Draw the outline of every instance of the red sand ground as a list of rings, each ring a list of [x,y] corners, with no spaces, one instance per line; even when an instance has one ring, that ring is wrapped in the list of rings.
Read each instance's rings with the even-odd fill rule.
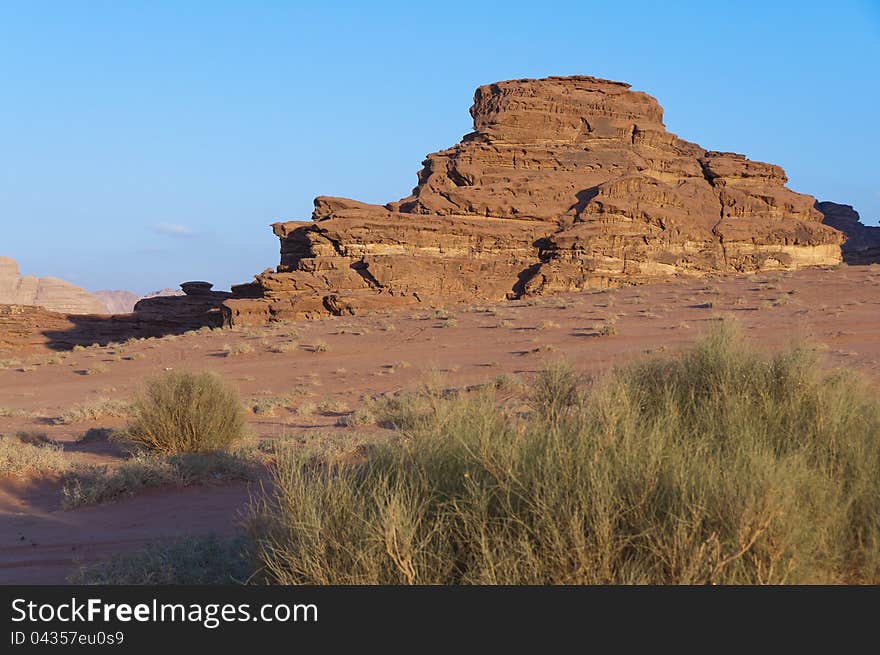
[[[62,361],[20,371],[41,358],[41,354],[0,351],[0,360],[20,359],[23,363],[0,370],[0,410],[23,410],[29,417],[0,416],[0,433],[41,432],[66,445],[73,462],[111,464],[119,459],[118,451],[104,444],[76,445],[72,443],[90,427],[121,426],[121,418],[52,426],[51,419],[73,406],[103,398],[129,400],[146,377],[168,370],[215,370],[236,384],[245,399],[289,396],[289,401],[272,416],[252,416],[252,427],[259,437],[309,443],[335,440],[351,447],[362,433],[377,434],[378,428],[335,427],[337,417],[375,395],[414,387],[429,374],[438,371],[449,385],[459,386],[490,380],[501,374],[514,374],[526,379],[554,359],[564,358],[591,375],[620,362],[685,347],[721,316],[737,319],[747,337],[769,347],[782,346],[798,336],[810,338],[824,349],[828,366],[858,369],[880,383],[880,333],[877,320],[880,303],[880,265],[729,278],[686,281],[485,306],[449,308],[450,322],[428,309],[286,324],[257,330],[223,330],[135,342],[114,355],[115,347],[96,347],[70,352]],[[152,540],[213,533],[223,535],[236,532],[257,483],[241,483],[182,489],[155,490],[108,504],[66,511],[59,509],[61,482],[56,479],[0,478],[0,583],[62,583],[77,565],[141,547]],[[298,332],[300,345],[289,352],[271,353],[270,349]],[[597,336],[604,319],[615,319],[616,335]],[[249,345],[254,351],[227,357],[223,346]],[[297,414],[296,408],[309,403],[323,409]],[[329,350],[312,353],[312,345],[324,341]],[[88,375],[82,373],[101,365],[107,370]]]

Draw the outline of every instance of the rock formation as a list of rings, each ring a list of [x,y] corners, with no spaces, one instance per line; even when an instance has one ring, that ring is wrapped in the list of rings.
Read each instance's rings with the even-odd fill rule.
[[[93,295],[97,296],[102,302],[107,313],[114,314],[125,314],[133,312],[136,304],[143,299],[166,296],[179,296],[185,294],[179,289],[167,289],[167,288],[141,296],[126,290],[103,290],[94,292]]]
[[[233,288],[234,298],[224,303],[227,322],[238,323],[350,313],[414,302],[444,303],[462,300],[492,300],[650,282],[677,276],[835,265],[840,259],[841,234],[823,225],[813,197],[790,191],[783,168],[746,159],[740,154],[707,151],[666,131],[658,101],[624,83],[579,76],[499,82],[477,88],[471,112],[475,129],[456,146],[427,156],[411,196],[382,206],[337,198],[317,197],[311,222],[280,222],[272,227],[281,241],[281,261],[277,269],[257,275],[254,282]]]
[[[211,327],[220,327],[223,323],[222,304],[233,295],[229,292],[212,291],[213,283],[199,281],[181,282],[182,292],[158,295],[141,299],[134,307],[134,317],[139,322],[158,326],[179,327],[190,329],[206,326]]]
[[[861,223],[859,214],[852,206],[828,201],[817,202],[816,207],[824,216],[824,223],[844,233],[846,240],[842,246],[843,257],[847,263],[856,264],[866,264],[880,262],[880,227],[867,226]]]
[[[0,304],[39,306],[52,311],[74,314],[89,314],[106,313],[101,300],[79,287],[63,280],[52,277],[21,276],[16,261],[7,257],[0,257]]]

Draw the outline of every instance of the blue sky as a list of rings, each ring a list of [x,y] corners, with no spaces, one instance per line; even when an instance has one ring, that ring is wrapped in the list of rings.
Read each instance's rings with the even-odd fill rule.
[[[91,289],[123,287],[142,293],[190,279],[209,279],[222,288],[277,264],[279,246],[267,225],[276,220],[307,219],[314,195],[339,195],[381,203],[409,194],[424,154],[455,144],[471,127],[467,111],[477,85],[503,79],[584,73],[628,82],[660,99],[668,129],[709,149],[732,150],[785,167],[793,189],[857,207],[868,224],[880,220],[880,72],[880,0],[813,2],[455,2],[304,3],[259,1],[76,1],[4,0],[0,5],[0,254],[18,258],[24,273],[61,276]]]

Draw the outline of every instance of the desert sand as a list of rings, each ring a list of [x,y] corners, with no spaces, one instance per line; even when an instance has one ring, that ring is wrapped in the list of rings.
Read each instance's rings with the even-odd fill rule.
[[[273,412],[248,414],[255,440],[283,441],[301,448],[328,448],[343,454],[389,432],[377,426],[337,427],[338,419],[377,395],[415,388],[426,379],[438,377],[450,387],[464,387],[511,374],[525,382],[553,360],[564,359],[589,376],[633,359],[667,354],[687,346],[718,320],[736,321],[748,339],[766,347],[784,346],[793,339],[806,338],[821,350],[825,366],[860,370],[874,383],[880,383],[880,340],[876,320],[880,298],[880,264],[675,281],[602,291],[588,291],[505,302],[453,305],[444,310],[402,308],[363,315],[275,323],[261,327],[193,331],[118,343],[145,335],[121,318],[93,346],[72,349],[72,343],[91,343],[95,332],[75,323],[24,326],[0,340],[0,433],[43,433],[63,446],[73,463],[114,465],[123,460],[118,447],[105,441],[75,443],[90,427],[121,428],[126,419],[111,417],[55,425],[54,419],[73,408],[105,399],[129,402],[146,378],[170,370],[213,370],[235,384],[247,405],[277,405]],[[0,479],[0,583],[61,583],[82,564],[143,547],[145,543],[192,535],[230,535],[239,530],[250,499],[262,480],[149,491],[105,504],[68,510],[61,509],[61,480],[48,475]]]

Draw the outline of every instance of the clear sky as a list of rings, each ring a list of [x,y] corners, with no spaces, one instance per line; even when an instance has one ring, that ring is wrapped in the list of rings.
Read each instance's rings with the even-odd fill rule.
[[[1,0],[0,5],[0,255],[16,257],[25,273],[63,277],[93,290],[120,287],[144,293],[191,279],[209,279],[222,289],[278,263],[278,245],[268,226],[273,221],[309,218],[314,195],[340,195],[381,204],[409,194],[424,154],[455,144],[471,128],[468,110],[477,85],[510,78],[586,74],[626,81],[660,99],[669,130],[710,149],[735,151],[785,167],[793,189],[857,207],[866,223],[875,224],[880,215],[880,0],[693,2],[477,2],[297,2],[267,1]]]

